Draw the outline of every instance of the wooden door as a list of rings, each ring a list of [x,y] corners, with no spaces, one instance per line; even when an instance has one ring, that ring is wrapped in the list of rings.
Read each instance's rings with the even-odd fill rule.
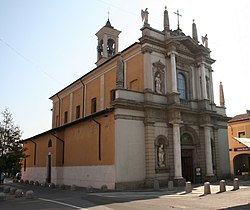
[[[191,149],[187,150],[188,149],[184,149],[181,151],[182,155],[181,153],[182,169],[182,175],[184,179],[185,177],[186,181],[190,181],[193,182],[194,180],[194,176],[193,159],[193,151]]]

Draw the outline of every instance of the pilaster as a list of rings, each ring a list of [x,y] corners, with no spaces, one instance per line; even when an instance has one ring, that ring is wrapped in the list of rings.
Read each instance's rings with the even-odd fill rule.
[[[151,59],[151,55],[152,51],[148,47],[144,47],[142,50],[142,52],[144,55],[144,91],[149,91],[149,92],[151,91],[152,93],[153,89],[153,83],[152,74]]]
[[[145,126],[145,156],[146,174],[146,180],[153,180],[155,176],[155,162],[156,164],[155,155],[155,147],[154,143],[155,137],[154,122],[144,122]]]

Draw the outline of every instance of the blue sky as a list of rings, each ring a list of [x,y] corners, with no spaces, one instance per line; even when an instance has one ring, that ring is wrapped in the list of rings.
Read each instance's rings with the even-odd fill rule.
[[[249,88],[250,90],[249,76],[250,66],[249,62],[250,48],[250,0],[237,1],[215,0],[206,1],[194,0],[138,0],[134,1],[128,0],[15,0],[0,0],[0,71],[1,79],[0,86],[1,90],[0,111],[8,107],[13,116],[14,120],[24,132],[22,138],[27,138],[47,130],[51,128],[51,114],[52,103],[48,98],[89,71],[95,68],[97,39],[95,33],[106,23],[109,10],[111,23],[116,29],[121,30],[119,47],[120,51],[137,41],[141,34],[140,29],[142,25],[140,11],[147,7],[149,11],[149,22],[151,26],[159,30],[163,30],[163,18],[164,6],[168,7],[170,22],[170,28],[174,30],[177,26],[176,16],[174,12],[178,9],[182,15],[180,22],[180,27],[186,35],[191,35],[192,18],[197,25],[199,40],[202,35],[208,34],[208,43],[211,50],[211,57],[217,61],[213,66],[213,79],[216,104],[219,104],[218,96],[219,81],[223,82],[228,117],[243,113],[250,108]]]

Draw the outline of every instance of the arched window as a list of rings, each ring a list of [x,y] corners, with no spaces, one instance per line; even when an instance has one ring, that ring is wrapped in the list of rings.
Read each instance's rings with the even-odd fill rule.
[[[114,55],[115,53],[115,41],[112,39],[108,39],[107,43],[107,47],[108,55]]]
[[[183,74],[179,73],[178,72],[177,81],[177,89],[180,94],[180,99],[187,99],[186,86],[186,80]]]
[[[51,138],[48,142],[48,147],[52,147],[52,141]]]

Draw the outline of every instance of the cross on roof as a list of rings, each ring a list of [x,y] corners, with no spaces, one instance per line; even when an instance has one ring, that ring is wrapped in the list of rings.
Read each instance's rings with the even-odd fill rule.
[[[179,10],[176,10],[178,11],[173,13],[177,15],[177,20],[178,26],[177,24],[178,28],[179,29],[180,29],[179,24],[179,17],[183,17],[182,16],[179,12]]]

